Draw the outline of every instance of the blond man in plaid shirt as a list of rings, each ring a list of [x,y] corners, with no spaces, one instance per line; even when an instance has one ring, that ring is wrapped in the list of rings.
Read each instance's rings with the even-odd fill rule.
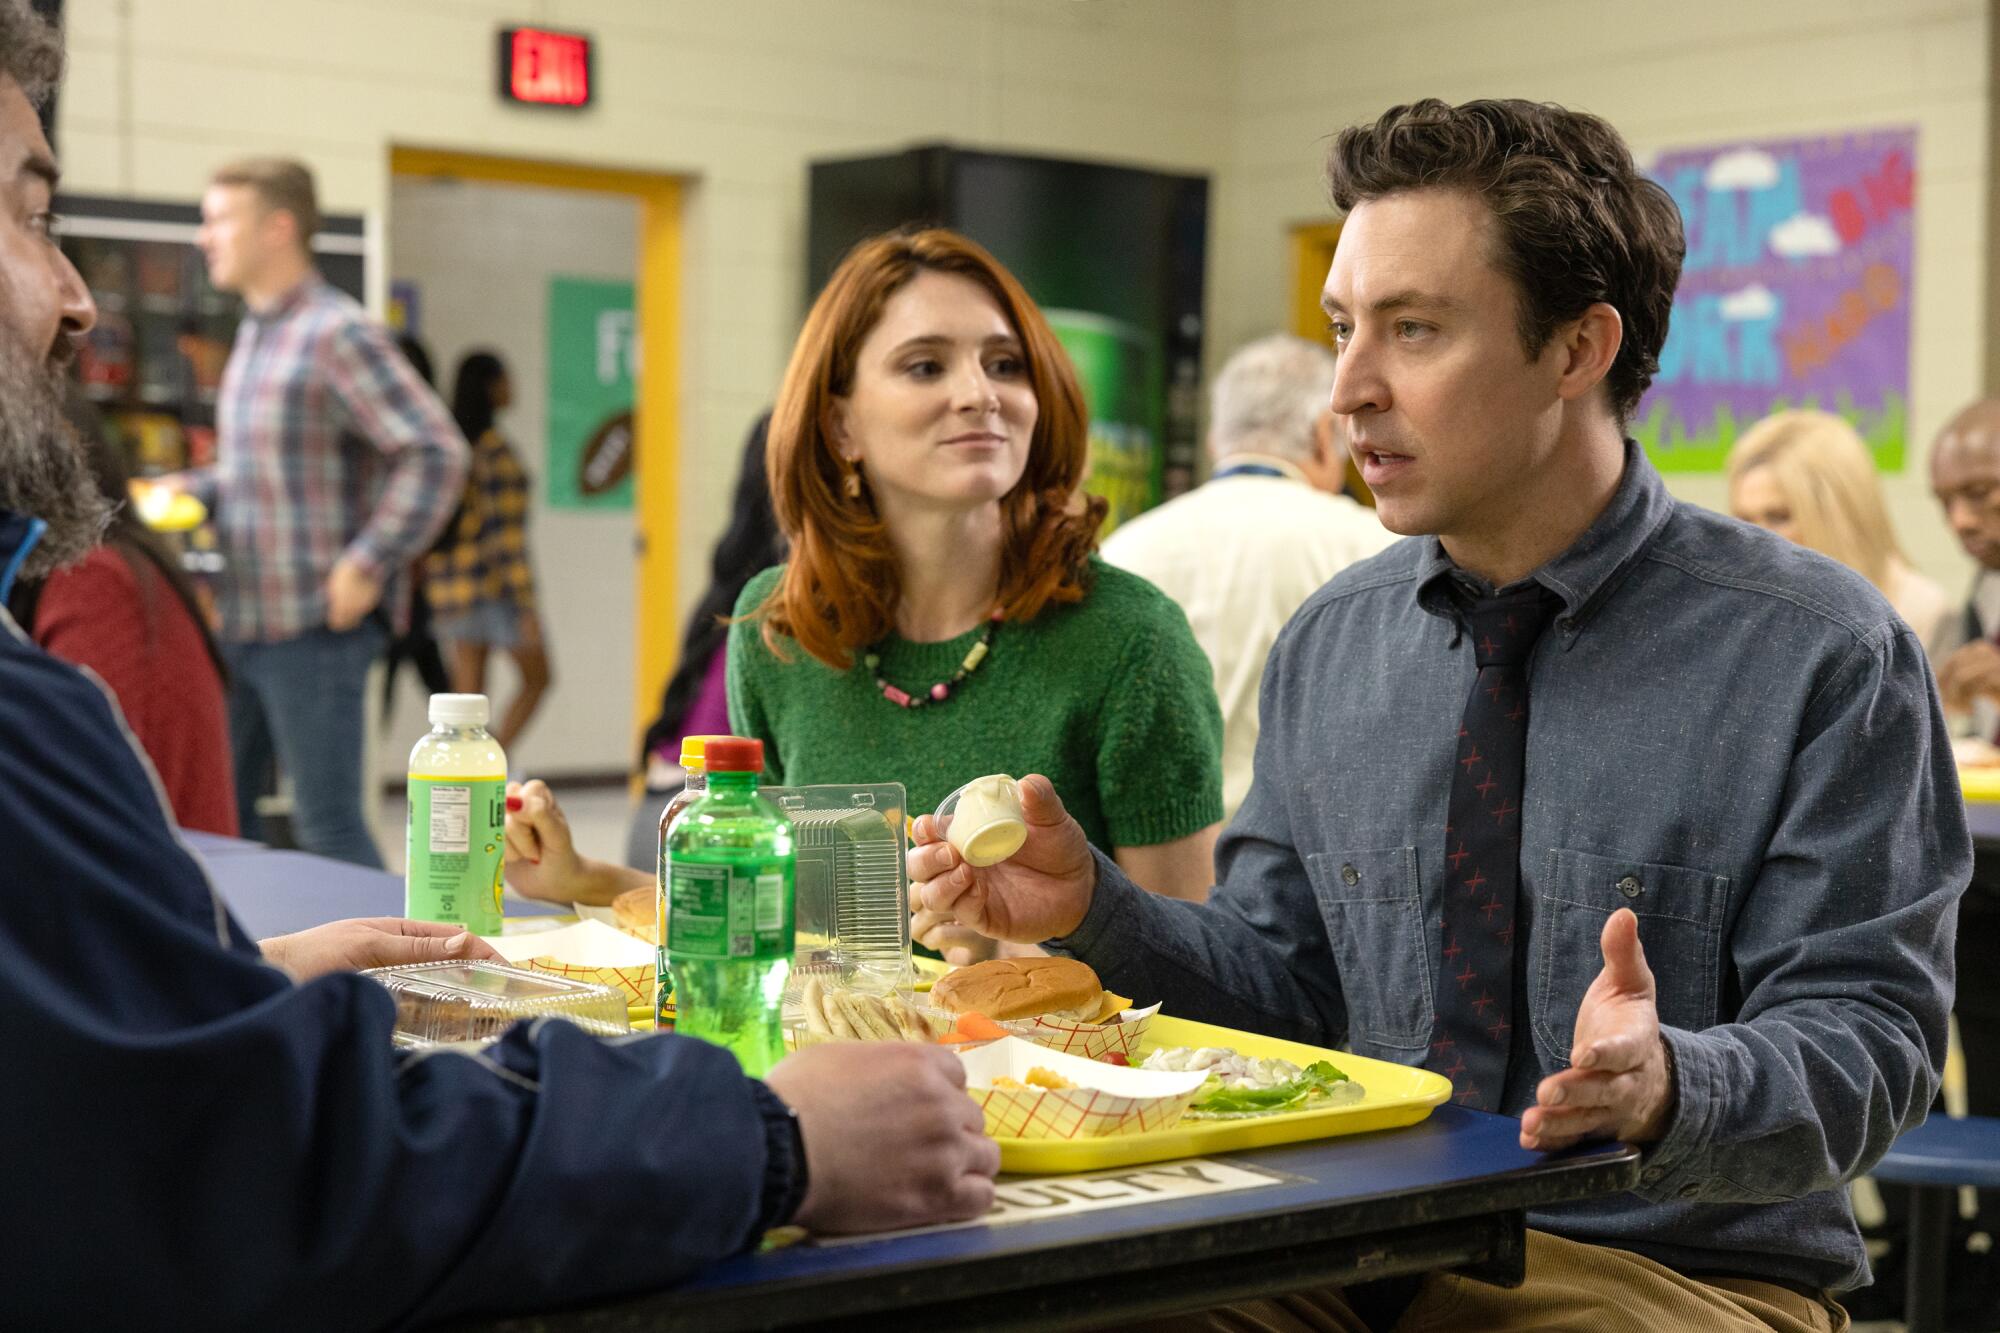
[[[184,475],[184,484],[210,504],[226,565],[217,587],[221,638],[232,674],[230,716],[241,825],[248,836],[259,828],[254,804],[280,763],[293,779],[295,840],[308,851],[379,868],[381,860],[361,808],[363,691],[369,667],[408,608],[399,573],[426,550],[457,502],[467,471],[467,448],[442,405],[358,304],[323,280],[307,249],[318,220],[312,176],[297,162],[255,159],[223,168],[204,195],[200,244],[216,287],[241,294],[248,305],[218,397],[218,458],[214,468]]]

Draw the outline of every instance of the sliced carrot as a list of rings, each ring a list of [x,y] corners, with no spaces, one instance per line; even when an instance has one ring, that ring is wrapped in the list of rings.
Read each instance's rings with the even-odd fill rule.
[[[1003,1039],[1009,1035],[1006,1029],[996,1022],[977,1012],[967,1012],[958,1016],[953,1031],[966,1039],[979,1041]]]

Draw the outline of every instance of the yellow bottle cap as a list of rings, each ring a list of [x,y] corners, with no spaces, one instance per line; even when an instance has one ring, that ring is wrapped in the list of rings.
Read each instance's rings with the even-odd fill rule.
[[[706,746],[711,741],[729,738],[721,735],[689,735],[682,738],[680,763],[683,768],[705,768]]]

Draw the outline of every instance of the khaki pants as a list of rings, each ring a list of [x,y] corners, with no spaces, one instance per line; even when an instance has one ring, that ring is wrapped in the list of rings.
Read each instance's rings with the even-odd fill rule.
[[[1508,1289],[1449,1274],[1435,1274],[1424,1280],[1414,1301],[1395,1326],[1395,1333],[1440,1333],[1445,1330],[1517,1333],[1563,1330],[1578,1333],[1842,1333],[1850,1327],[1846,1313],[1830,1300],[1818,1301],[1773,1284],[1744,1279],[1686,1277],[1635,1253],[1574,1242],[1531,1229],[1526,1236],[1526,1277],[1521,1287]],[[1335,1289],[1321,1289],[1138,1324],[1147,1333],[1370,1333]]]

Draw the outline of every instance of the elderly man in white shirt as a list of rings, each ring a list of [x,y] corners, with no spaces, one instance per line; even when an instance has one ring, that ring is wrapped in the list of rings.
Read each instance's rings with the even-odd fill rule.
[[[1224,817],[1232,817],[1248,792],[1258,732],[1258,693],[1265,660],[1281,628],[1310,594],[1348,565],[1380,551],[1396,540],[1368,509],[1342,493],[1347,455],[1345,426],[1329,409],[1336,362],[1329,350],[1297,337],[1277,334],[1249,343],[1231,356],[1212,386],[1208,443],[1215,469],[1207,483],[1121,526],[1104,542],[1102,557],[1155,583],[1182,607],[1211,663],[1224,719]]]

